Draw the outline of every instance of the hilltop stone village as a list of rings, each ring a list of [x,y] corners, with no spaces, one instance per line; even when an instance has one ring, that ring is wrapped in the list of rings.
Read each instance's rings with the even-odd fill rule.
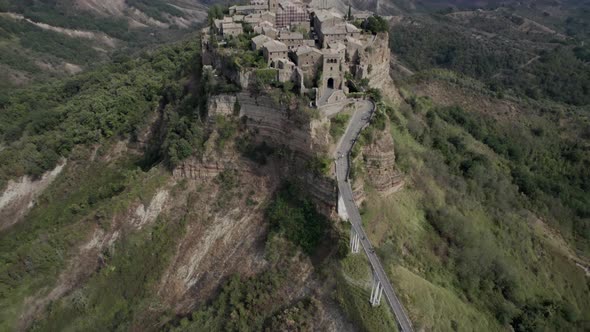
[[[230,120],[238,118],[253,146],[257,144],[274,148],[284,152],[275,165],[280,175],[287,174],[307,187],[310,197],[320,212],[328,216],[337,214],[338,186],[331,173],[340,135],[338,125],[346,130],[346,120],[371,105],[375,93],[386,100],[396,100],[395,89],[390,74],[391,55],[386,20],[369,12],[359,12],[353,8],[343,11],[320,5],[309,5],[293,0],[254,0],[250,4],[233,6],[210,13],[210,24],[201,31],[202,82],[206,88],[208,121],[213,124],[215,138],[226,134],[217,132]],[[404,183],[402,174],[396,168],[392,136],[376,132],[374,138],[362,149],[366,172],[372,188],[381,194],[388,195],[400,189]],[[229,149],[216,150],[210,145],[200,160],[186,160],[174,170],[175,176],[185,178],[209,178],[232,166],[238,169],[244,168],[238,156]],[[363,180],[354,181],[355,198],[359,203],[363,200]],[[382,29],[375,29],[373,23],[383,19]]]
[[[390,55],[387,32],[373,33],[362,28],[374,14],[370,12],[360,12],[349,8],[347,14],[326,6],[313,7],[294,0],[252,0],[250,4],[230,6],[224,17],[212,20],[211,25],[203,30],[202,46],[203,50],[203,65],[218,72],[243,89],[248,88],[257,76],[265,76],[275,82],[294,84],[294,90],[309,97],[312,105],[317,107],[345,100],[351,84],[371,81],[371,86],[379,86],[379,80],[388,80]],[[244,61],[246,53],[251,54],[255,61]],[[244,44],[244,36],[248,36],[248,42]]]

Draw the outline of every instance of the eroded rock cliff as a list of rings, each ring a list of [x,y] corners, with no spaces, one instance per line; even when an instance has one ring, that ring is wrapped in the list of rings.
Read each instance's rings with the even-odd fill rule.
[[[401,189],[404,184],[403,175],[396,167],[394,145],[393,139],[390,133],[389,123],[384,131],[377,133],[377,137],[369,144],[363,147],[362,155],[367,178],[371,186],[382,195],[388,195]]]

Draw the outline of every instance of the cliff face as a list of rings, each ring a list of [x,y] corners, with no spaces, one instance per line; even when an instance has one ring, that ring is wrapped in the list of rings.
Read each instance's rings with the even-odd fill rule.
[[[0,193],[0,231],[4,229],[8,228],[23,219],[28,211],[35,205],[36,198],[49,186],[62,171],[65,165],[65,159],[62,164],[58,165],[54,170],[46,172],[40,179],[33,179],[28,176],[24,176],[18,181],[10,181],[4,191]]]
[[[247,93],[243,92],[236,95],[240,106],[240,117],[247,117],[247,127],[256,130],[258,134],[270,143],[277,145],[284,145],[297,152],[311,157],[314,152],[322,150],[329,143],[326,136],[315,135],[314,131],[318,128],[319,121],[315,120],[309,121],[302,113],[303,111],[292,105],[281,105],[276,102],[270,97],[266,95],[254,97]]]
[[[367,78],[371,87],[380,89],[385,100],[394,104],[398,104],[402,99],[397,90],[391,77],[390,71],[392,60],[391,50],[389,48],[389,34],[386,32],[382,32],[373,37],[370,37],[364,48],[359,50],[356,56],[353,72],[357,79]]]
[[[158,294],[159,298],[177,314],[186,314],[215,295],[220,283],[234,273],[245,277],[256,275],[269,265],[264,256],[264,249],[267,232],[267,224],[264,217],[264,205],[276,188],[276,184],[271,177],[235,172],[236,184],[230,189],[222,189],[222,185],[215,178],[203,179],[188,179],[185,191],[175,197],[178,211],[189,211],[187,218],[188,222],[186,231],[178,243],[171,261],[161,279]]]
[[[390,80],[389,74],[391,55],[388,43],[389,43],[389,35],[386,31],[369,38],[364,49],[358,51],[357,58],[356,73],[357,77],[369,79],[371,86],[380,88],[384,82]]]
[[[279,162],[280,174],[295,178],[306,186],[311,197],[324,214],[330,215],[334,213],[337,201],[337,186],[334,179],[314,174],[310,170],[308,166],[310,160],[320,154],[327,153],[330,142],[330,137],[325,125],[327,120],[310,120],[301,117],[304,111],[290,106],[279,105],[271,98],[267,96],[262,96],[255,98],[246,93],[241,93],[237,95],[240,106],[240,117],[245,117],[247,126],[256,132],[259,139],[272,146],[286,148],[291,151]]]
[[[227,169],[246,173],[270,176],[278,182],[282,179],[292,179],[302,183],[319,210],[327,216],[333,216],[337,201],[337,184],[332,178],[312,173],[309,166],[311,160],[319,155],[327,153],[330,142],[328,119],[318,120],[311,119],[297,105],[281,105],[266,94],[255,97],[243,92],[236,95],[223,94],[210,97],[208,108],[210,118],[220,115],[228,116],[239,111],[240,122],[245,123],[246,128],[254,134],[254,140],[258,143],[264,143],[278,151],[269,163],[263,167],[242,157],[231,145],[220,151],[216,151],[212,148],[207,148],[203,158],[192,158],[185,161],[172,172],[176,178],[199,179],[203,180],[210,179]],[[209,140],[213,144],[216,135],[214,131]]]

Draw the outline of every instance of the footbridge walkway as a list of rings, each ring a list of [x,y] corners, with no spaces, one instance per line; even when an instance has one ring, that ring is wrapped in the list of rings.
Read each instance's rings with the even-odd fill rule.
[[[367,256],[373,271],[373,284],[370,301],[373,306],[379,305],[383,292],[392,309],[401,332],[413,332],[412,325],[387,276],[380,261],[366,235],[362,225],[362,220],[358,209],[354,201],[353,196],[352,188],[348,178],[350,166],[350,153],[360,133],[364,127],[368,125],[375,110],[375,104],[367,100],[355,100],[355,111],[352,116],[347,128],[338,145],[336,152],[336,171],[339,193],[338,209],[346,215],[351,223],[351,249],[353,253],[358,253],[361,246]]]

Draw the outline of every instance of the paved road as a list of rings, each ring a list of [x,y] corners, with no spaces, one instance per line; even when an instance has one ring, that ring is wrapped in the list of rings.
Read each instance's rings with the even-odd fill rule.
[[[352,191],[350,184],[347,180],[348,166],[347,156],[354,144],[356,138],[360,132],[369,121],[375,105],[369,101],[364,100],[356,102],[356,110],[352,117],[347,129],[340,141],[336,154],[336,171],[339,190],[344,202],[352,227],[360,237],[360,241],[376,276],[383,286],[383,292],[393,311],[401,331],[404,332],[409,332],[413,331],[411,323],[388,278],[382,266],[380,261],[366,235],[362,226],[362,220],[356,204],[354,203]]]

